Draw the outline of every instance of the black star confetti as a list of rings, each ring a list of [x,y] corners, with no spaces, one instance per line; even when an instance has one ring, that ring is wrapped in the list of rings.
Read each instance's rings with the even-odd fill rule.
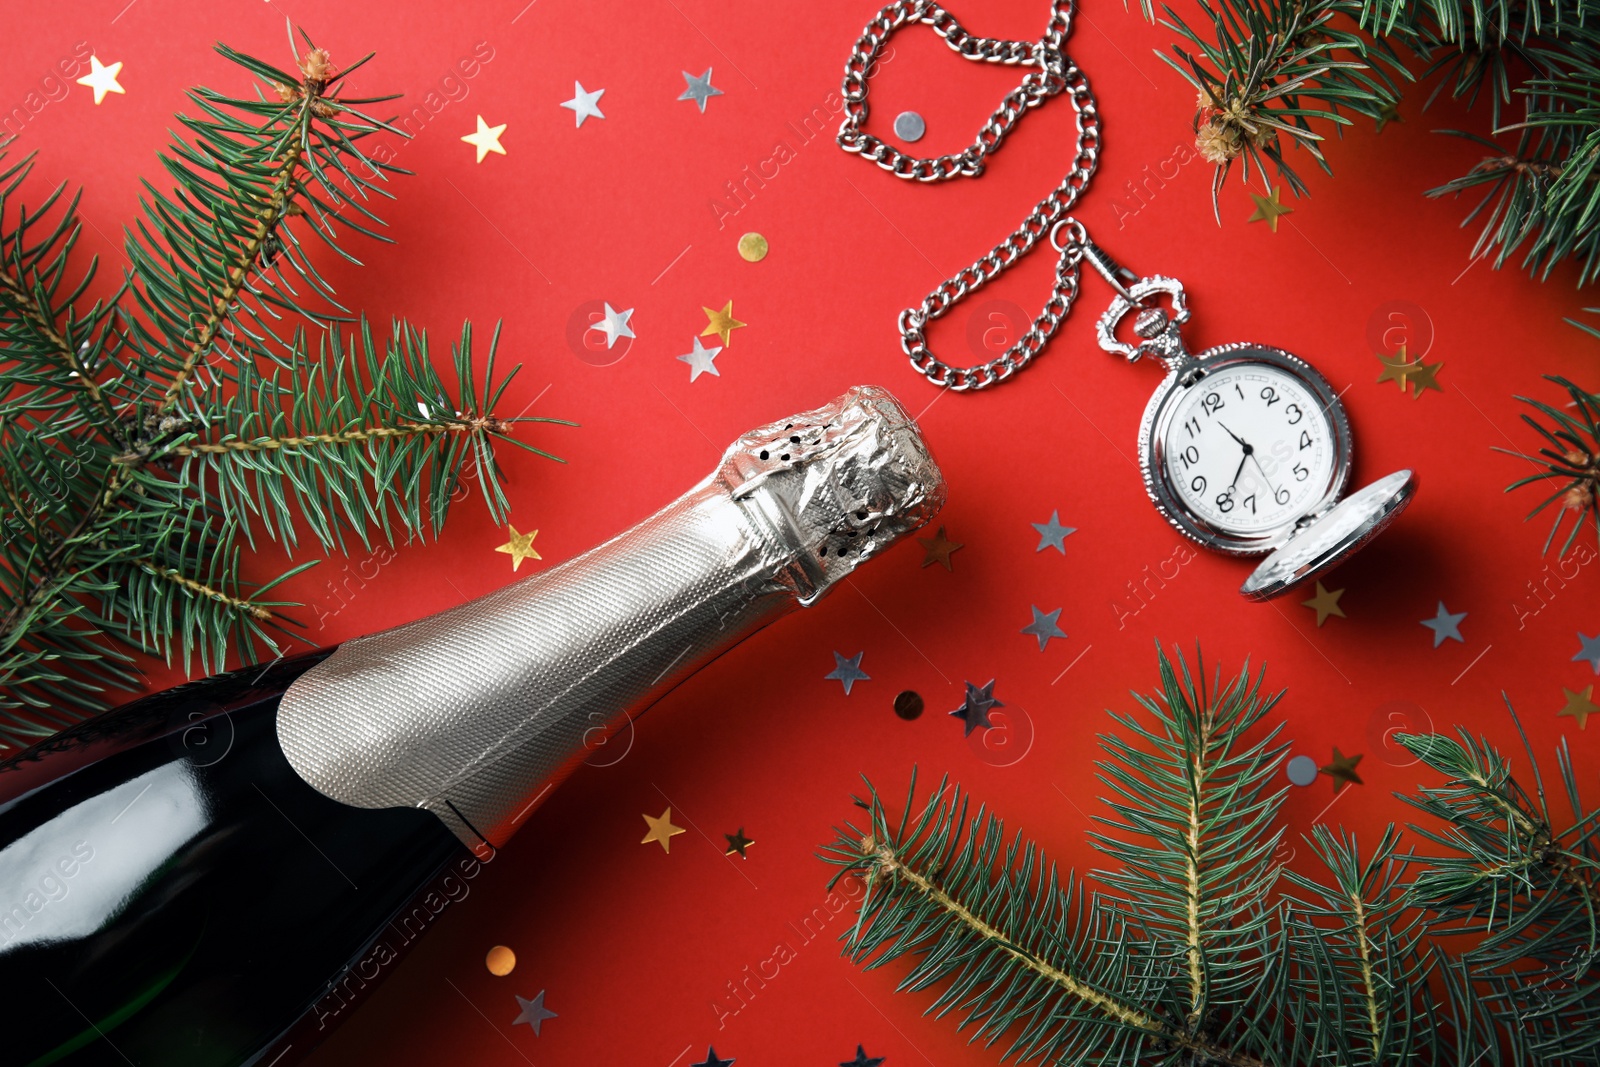
[[[852,1060],[840,1062],[839,1067],[878,1067],[885,1062],[886,1057],[868,1057],[862,1045],[858,1044],[856,1055]]]
[[[737,853],[742,858],[747,858],[746,849],[755,842],[745,836],[742,825],[734,834],[723,833],[723,836],[727,839],[728,847],[725,854],[730,855]]]
[[[691,1067],[731,1067],[735,1062],[735,1058],[720,1059],[717,1054],[714,1047],[708,1046],[707,1059],[698,1063],[691,1065]]]
[[[964,721],[964,736],[968,736],[979,727],[987,728],[992,727],[988,717],[990,710],[1006,706],[991,695],[996,681],[992,679],[980,688],[967,681],[964,705],[948,714]]]

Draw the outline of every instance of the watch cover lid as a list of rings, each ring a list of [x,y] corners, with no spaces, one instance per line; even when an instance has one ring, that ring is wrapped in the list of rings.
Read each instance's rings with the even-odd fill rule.
[[[1412,470],[1404,469],[1393,473],[1360,489],[1292,535],[1257,567],[1240,588],[1241,594],[1255,601],[1266,600],[1285,594],[1295,584],[1312,579],[1333,568],[1383,531],[1414,497],[1418,481]]]

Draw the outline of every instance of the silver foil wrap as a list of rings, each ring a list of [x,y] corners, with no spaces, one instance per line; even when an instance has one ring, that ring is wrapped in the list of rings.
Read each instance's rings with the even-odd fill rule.
[[[812,605],[864,561],[926,522],[944,503],[944,482],[915,425],[889,391],[860,385],[823,407],[755,429],[733,442],[708,478],[643,522],[582,555],[471,602],[385,632],[350,640],[294,682],[280,704],[277,726],[281,747],[300,777],[330,798],[360,807],[420,806],[437,813],[468,846],[482,853],[502,844],[536,803],[602,740],[712,658],[795,607]]]

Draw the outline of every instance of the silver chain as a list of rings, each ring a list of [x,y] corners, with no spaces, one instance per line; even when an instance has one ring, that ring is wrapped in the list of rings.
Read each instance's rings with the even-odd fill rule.
[[[1040,353],[1066,316],[1078,292],[1079,267],[1088,241],[1082,225],[1067,216],[1096,170],[1100,145],[1100,117],[1085,75],[1061,50],[1071,28],[1073,1],[1053,2],[1047,29],[1039,41],[1014,41],[980,37],[968,33],[951,14],[930,0],[898,0],[885,6],[864,30],[848,60],[842,85],[845,115],[837,138],[839,145],[904,179],[931,182],[981,175],[988,155],[998,149],[1021,115],[1056,95],[1066,93],[1076,110],[1076,152],[1071,170],[1051,193],[1038,203],[1017,229],[991,251],[929,293],[920,306],[903,310],[898,319],[902,347],[914,368],[938,386],[963,391],[987,388],[1010,378]],[[960,56],[975,61],[1033,67],[995,109],[972,144],[958,153],[929,158],[913,157],[865,132],[869,71],[892,34],[908,22],[926,23]],[[947,313],[958,302],[1017,263],[1047,234],[1060,254],[1053,292],[1029,330],[1000,356],[986,363],[961,368],[940,361],[928,346],[924,332],[929,323]],[[1056,230],[1065,225],[1071,234],[1065,244],[1056,243]]]

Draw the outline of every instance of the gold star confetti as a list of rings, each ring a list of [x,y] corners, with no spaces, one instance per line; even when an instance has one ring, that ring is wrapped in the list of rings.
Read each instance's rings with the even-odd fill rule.
[[[660,817],[654,818],[647,815],[641,815],[649,827],[647,834],[641,839],[640,844],[649,843],[653,841],[658,842],[665,852],[670,852],[670,840],[672,836],[686,832],[684,828],[674,826],[670,821],[671,809],[669,806]]]
[[[1415,398],[1419,400],[1423,392],[1427,389],[1443,392],[1442,388],[1435,379],[1435,375],[1442,366],[1442,362],[1430,365],[1419,360],[1417,368],[1410,373]]]
[[[1343,588],[1331,591],[1327,590],[1319,580],[1315,586],[1316,594],[1312,599],[1302,602],[1303,606],[1309,607],[1317,612],[1317,627],[1321,627],[1329,616],[1347,617],[1344,611],[1337,604],[1345,591]]]
[[[491,948],[486,955],[485,962],[486,967],[491,974],[500,977],[510,974],[516,965],[516,956],[512,949],[502,945],[498,945]]]
[[[1565,707],[1558,712],[1558,717],[1569,716],[1576,719],[1580,729],[1586,729],[1587,716],[1600,712],[1600,708],[1592,700],[1594,685],[1592,684],[1579,692],[1562,688],[1566,703]]]
[[[1334,792],[1337,794],[1347,782],[1358,784],[1364,784],[1357,772],[1356,768],[1363,758],[1361,754],[1347,757],[1342,755],[1339,748],[1334,746],[1331,764],[1319,767],[1319,773],[1329,775],[1334,781]]]
[[[108,93],[125,94],[117,79],[124,64],[120,61],[104,66],[96,55],[90,58],[91,66],[91,73],[77,79],[76,83],[91,88],[94,94],[94,104],[99,105]]]
[[[753,263],[763,260],[769,252],[769,244],[767,240],[762,234],[755,232],[749,232],[740,237],[737,246],[739,253],[744,260]]]
[[[947,540],[945,527],[940,526],[935,537],[929,538],[918,537],[917,541],[922,545],[925,551],[925,557],[921,564],[924,568],[938,562],[948,571],[952,571],[951,554],[964,546],[962,544]]]
[[[1402,392],[1406,392],[1409,385],[1414,398],[1419,399],[1424,391],[1430,389],[1443,392],[1442,387],[1437,383],[1436,376],[1443,363],[1428,364],[1420,357],[1414,361],[1408,360],[1405,346],[1401,346],[1392,357],[1378,352],[1377,356],[1383,368],[1376,381],[1381,384],[1386,381],[1395,381]]]
[[[1392,358],[1378,352],[1377,357],[1384,367],[1376,381],[1380,384],[1386,381],[1396,381],[1401,392],[1406,391],[1409,376],[1417,372],[1422,365],[1422,360],[1408,361],[1405,346],[1401,346]]]
[[[718,311],[707,307],[702,308],[708,318],[708,326],[701,332],[701,337],[715,335],[719,337],[723,346],[730,346],[730,337],[733,330],[748,325],[735,319],[732,313],[732,303],[730,299],[722,310]]]
[[[522,561],[527,558],[541,559],[540,554],[531,546],[539,531],[533,530],[525,534],[517,532],[515,527],[507,523],[510,539],[506,544],[497,547],[494,551],[511,555],[514,572],[518,570]]]
[[[1398,111],[1398,103],[1393,101],[1384,105],[1375,117],[1376,132],[1381,134],[1387,125],[1392,122],[1398,123],[1404,121]]]
[[[723,833],[728,842],[728,847],[724,855],[732,855],[736,853],[743,858],[748,858],[745,850],[756,842],[745,836],[742,825],[734,834]]]
[[[1267,221],[1273,233],[1277,232],[1279,217],[1293,212],[1294,209],[1282,205],[1280,201],[1280,191],[1275,186],[1266,197],[1252,193],[1250,195],[1256,206],[1254,211],[1247,222]]]
[[[474,133],[462,136],[461,140],[474,146],[476,150],[476,162],[481,164],[490,152],[506,155],[506,151],[500,143],[499,138],[506,129],[507,124],[490,127],[480,114],[476,118],[477,128]]]

